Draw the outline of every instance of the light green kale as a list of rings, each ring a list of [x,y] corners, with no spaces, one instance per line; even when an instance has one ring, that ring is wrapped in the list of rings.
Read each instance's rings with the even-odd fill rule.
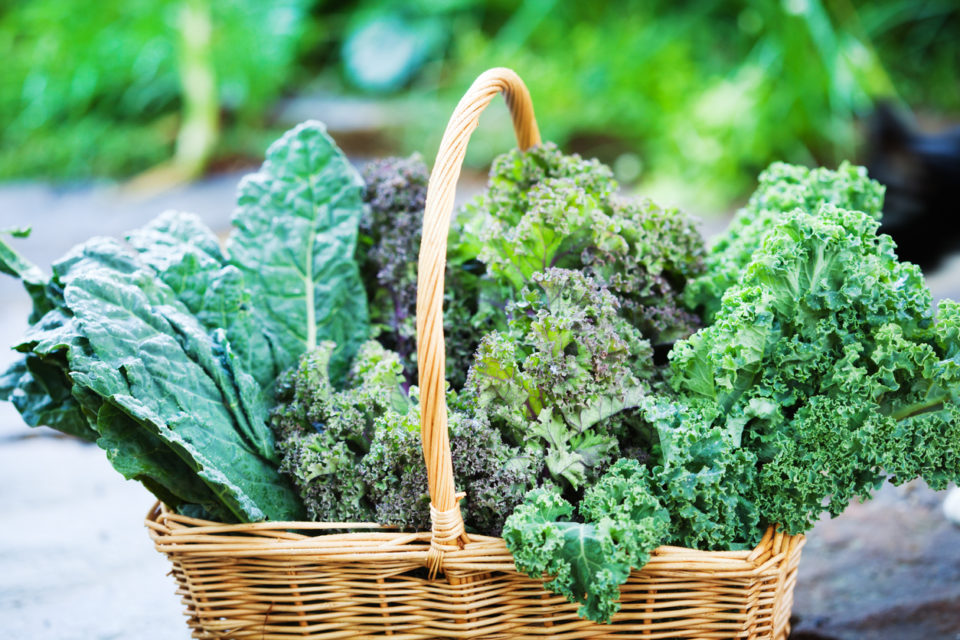
[[[596,161],[561,153],[555,145],[546,143],[525,151],[514,150],[497,158],[491,170],[489,189],[466,207],[460,217],[464,242],[476,247],[480,261],[485,264],[505,300],[515,299],[535,274],[553,268],[580,270],[607,286],[621,302],[621,314],[642,331],[644,336],[658,344],[689,335],[699,324],[697,317],[681,308],[680,299],[686,281],[702,272],[703,242],[691,219],[678,211],[662,209],[651,203],[622,200],[615,195],[618,187],[609,168]]]
[[[654,495],[653,482],[647,469],[634,460],[622,459],[586,491],[579,507],[580,522],[574,520],[574,507],[554,488],[540,488],[532,490],[506,521],[503,536],[518,569],[537,579],[546,578],[545,587],[573,602],[581,603],[578,613],[582,617],[599,622],[607,622],[619,609],[620,586],[626,582],[632,569],[639,569],[649,561],[650,553],[666,540],[671,516]]]
[[[939,317],[934,319],[931,296],[916,265],[898,262],[890,237],[876,234],[879,223],[870,214],[823,205],[814,215],[799,209],[787,214],[771,229],[736,284],[725,293],[714,323],[676,346],[671,354],[672,384],[681,395],[716,403],[723,413],[717,428],[743,429],[743,446],[757,453],[761,469],[757,503],[765,522],[779,523],[791,534],[809,529],[824,509],[838,515],[853,497],[865,496],[890,473],[898,483],[920,476],[937,488],[960,477],[957,398],[960,387],[956,339],[960,324],[956,303],[943,303]]]
[[[820,168],[813,169],[778,162],[773,164],[759,176],[757,188],[746,207],[738,211],[725,232],[712,243],[706,255],[704,272],[688,283],[684,295],[687,306],[700,311],[705,322],[712,322],[720,306],[723,293],[736,283],[769,232],[780,223],[784,215],[798,208],[808,213],[816,213],[823,204],[832,204],[840,208],[864,212],[879,221],[883,205],[884,187],[867,176],[866,169],[844,162],[835,170]]]
[[[491,332],[482,340],[464,390],[504,433],[510,442],[542,452],[547,469],[554,480],[575,490],[592,480],[620,455],[619,439],[630,431],[630,410],[639,406],[653,371],[651,346],[634,327],[618,315],[618,303],[610,292],[578,271],[553,268],[531,276],[531,285],[508,310],[511,320],[508,332]]]

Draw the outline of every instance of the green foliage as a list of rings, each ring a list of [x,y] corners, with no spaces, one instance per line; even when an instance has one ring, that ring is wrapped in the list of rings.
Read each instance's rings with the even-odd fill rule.
[[[823,205],[815,215],[799,209],[787,214],[768,233],[736,285],[726,291],[714,323],[675,347],[671,354],[672,384],[681,394],[717,403],[727,424],[742,427],[744,447],[756,451],[762,467],[757,501],[764,521],[780,523],[788,532],[800,532],[810,528],[825,507],[833,515],[840,513],[853,497],[864,496],[890,473],[900,482],[919,476],[935,486],[945,486],[948,479],[960,477],[960,458],[951,442],[958,432],[956,356],[957,312],[952,302],[944,305],[941,317],[935,322],[930,294],[916,265],[898,262],[890,237],[876,234],[879,223],[870,214]]]
[[[706,256],[706,267],[704,273],[692,279],[685,290],[685,299],[688,306],[700,310],[705,320],[712,320],[719,307],[724,292],[735,284],[768,233],[789,213],[798,208],[807,212],[815,212],[824,204],[832,204],[840,208],[862,211],[879,220],[883,206],[884,186],[868,178],[865,168],[843,162],[835,171],[823,168],[812,169],[778,162],[773,164],[760,174],[758,186],[745,207],[738,211],[726,230],[712,243]]]
[[[334,380],[341,378],[354,351],[368,336],[366,295],[354,257],[360,218],[363,213],[361,177],[326,132],[324,124],[309,120],[288,132],[268,149],[266,160],[258,173],[246,176],[239,187],[238,207],[233,216],[234,228],[226,244],[231,262],[243,275],[246,288],[257,302],[255,315],[273,349],[277,372],[293,366],[300,354],[326,339],[338,344],[332,359]]]
[[[311,519],[335,522],[366,522],[375,520],[375,512],[369,501],[360,463],[380,429],[376,423],[388,412],[402,418],[411,406],[401,389],[402,367],[396,354],[388,353],[377,342],[369,341],[362,346],[352,367],[344,390],[337,392],[330,378],[330,362],[336,346],[331,342],[324,342],[302,356],[297,367],[284,374],[278,386],[278,404],[272,415],[271,424],[278,438],[278,448],[282,456],[281,470],[290,475],[302,498]]]
[[[266,3],[237,0],[210,2],[194,0],[107,0],[98,3],[95,11],[65,0],[38,0],[12,5],[0,13],[0,55],[8,61],[0,83],[0,177],[55,177],[78,178],[107,175],[128,175],[148,168],[170,157],[176,136],[185,78],[181,76],[181,46],[184,39],[178,17],[186,3],[206,5],[211,17],[210,49],[215,93],[234,127],[260,126],[263,116],[290,79],[297,43],[303,31],[303,18],[308,3],[301,0]]]
[[[450,55],[440,74],[431,64],[424,67],[421,99],[435,116],[405,130],[410,145],[435,144],[442,132],[428,127],[450,107],[435,106],[434,87],[441,79],[445,105],[453,104],[464,88],[493,61],[519,71],[532,92],[544,138],[612,162],[623,182],[639,179],[658,199],[664,192],[707,210],[722,210],[749,190],[758,171],[776,159],[805,164],[835,164],[857,152],[858,122],[879,98],[900,98],[910,105],[954,112],[960,104],[960,92],[951,78],[956,75],[957,46],[945,36],[957,27],[960,11],[947,0],[918,5],[896,1],[867,3],[784,2],[780,1],[668,3],[634,1],[627,2],[557,3],[462,3],[450,41]],[[479,166],[511,142],[508,123],[494,132],[486,128],[488,142],[470,148],[467,158]],[[367,1],[385,13],[393,9],[376,0]]]
[[[698,325],[697,318],[681,308],[679,297],[687,280],[702,271],[703,242],[691,219],[675,210],[666,211],[649,202],[626,202],[615,197],[618,186],[609,168],[594,160],[584,160],[576,155],[564,155],[553,143],[545,143],[526,151],[514,150],[497,158],[491,170],[489,188],[465,208],[461,215],[465,237],[480,249],[478,257],[506,293],[507,299],[515,298],[535,273],[551,268],[578,269],[607,286],[622,303],[622,313],[654,343],[667,342],[690,334]]]
[[[375,521],[409,530],[428,530],[430,526],[428,486],[419,427],[420,417],[416,396],[410,397],[403,391],[403,368],[398,354],[385,350],[377,341],[368,341],[359,350],[343,391],[334,390],[328,371],[334,344],[326,343],[303,355],[297,367],[284,375],[278,387],[278,403],[271,420],[283,457],[281,469],[293,479],[312,519],[333,522]],[[463,511],[468,529],[491,535],[499,534],[505,518],[539,476],[541,461],[520,449],[506,446],[482,413],[470,417],[459,409],[450,414],[450,443],[456,479],[467,495]]]
[[[699,549],[751,548],[758,542],[762,531],[755,495],[758,484],[756,453],[741,446],[741,426],[735,420],[723,425],[723,414],[714,403],[696,400],[672,399],[662,395],[646,398],[643,408],[643,416],[656,430],[659,456],[654,456],[651,475],[655,480],[655,495],[672,517],[668,540],[673,544]],[[718,419],[724,428],[714,427]]]
[[[353,252],[362,207],[359,177],[317,122],[301,125],[271,147],[264,169],[243,181],[227,251],[222,251],[216,237],[196,216],[171,211],[128,236],[129,246],[107,239],[92,239],[57,262],[49,279],[0,241],[0,269],[23,279],[35,302],[34,317],[39,317],[17,348],[25,354],[0,379],[2,397],[12,400],[30,425],[45,424],[97,442],[124,476],[140,480],[170,506],[227,520],[296,519],[302,508],[295,494],[277,472],[278,456],[267,420],[267,391],[272,389],[276,376],[318,339],[340,338],[347,347],[332,352],[335,380],[342,378],[346,359],[367,334],[365,298]]]
[[[33,325],[16,349],[24,353],[28,376],[22,377],[9,395],[32,422],[49,425],[96,440],[119,471],[142,481],[173,507],[195,503],[216,518],[245,521],[297,517],[300,502],[275,471],[272,434],[265,423],[265,411],[255,381],[233,365],[230,347],[221,331],[207,332],[149,267],[138,261],[137,255],[111,239],[93,239],[54,264],[54,275],[45,289],[56,306]],[[104,412],[125,417],[105,420]]]
[[[531,275],[532,288],[524,290],[521,300],[508,307],[512,319],[508,332],[492,332],[482,339],[464,391],[499,425],[511,442],[543,451],[546,466],[555,481],[575,490],[594,478],[619,455],[619,439],[630,429],[629,410],[638,407],[652,373],[652,352],[648,341],[617,314],[617,302],[611,293],[578,271],[553,268]]]
[[[632,568],[642,567],[667,533],[670,516],[653,495],[649,471],[634,460],[624,459],[618,462],[595,484],[587,489],[578,511],[585,522],[573,521],[574,507],[554,488],[540,488],[532,490],[506,521],[503,536],[518,569],[537,579],[550,578],[544,585],[554,592],[581,604],[578,615],[599,622],[607,622],[618,609],[619,587],[626,582]]]

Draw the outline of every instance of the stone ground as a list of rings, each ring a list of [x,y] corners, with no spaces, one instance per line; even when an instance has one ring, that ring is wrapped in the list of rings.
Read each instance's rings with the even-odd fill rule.
[[[142,521],[154,498],[136,483],[125,481],[113,471],[97,448],[43,429],[27,429],[11,406],[3,402],[0,413],[0,638],[43,640],[180,640],[189,637],[165,559],[153,550]],[[960,529],[949,524],[941,514],[942,495],[916,483],[899,488],[884,487],[872,502],[851,506],[839,519],[821,521],[808,538],[796,591],[794,639],[875,640],[960,640]],[[154,196],[135,195],[104,186],[61,190],[33,184],[0,187],[0,228],[34,224],[34,237],[17,242],[17,249],[45,268],[73,245],[95,234],[119,236],[170,207],[200,212],[213,229],[227,228],[239,174],[225,174]],[[29,306],[25,294],[10,278],[0,278],[0,344],[11,344],[24,329]],[[938,296],[960,297],[960,261],[957,257],[929,280]],[[5,349],[0,349],[0,367],[13,358]],[[708,232],[722,225],[711,223]]]

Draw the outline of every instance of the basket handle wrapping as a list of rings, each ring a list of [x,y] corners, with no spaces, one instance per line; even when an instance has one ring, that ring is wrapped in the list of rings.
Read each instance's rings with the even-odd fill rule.
[[[416,320],[417,324],[417,346],[421,412],[421,437],[426,464],[431,505],[432,537],[428,565],[433,576],[439,568],[445,551],[458,549],[467,539],[455,489],[447,423],[447,409],[445,401],[445,341],[443,329],[444,278],[448,236],[456,189],[469,138],[478,125],[480,115],[498,93],[503,93],[511,115],[518,145],[522,150],[541,143],[529,92],[517,73],[505,68],[493,68],[480,75],[459,102],[446,127],[428,183],[418,267]]]

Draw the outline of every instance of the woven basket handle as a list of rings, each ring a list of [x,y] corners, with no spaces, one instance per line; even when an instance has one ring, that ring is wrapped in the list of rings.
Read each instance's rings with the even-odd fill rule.
[[[507,68],[493,68],[480,75],[459,102],[446,127],[428,184],[418,268],[417,297],[417,345],[421,410],[421,435],[427,470],[433,529],[432,548],[442,553],[431,562],[436,566],[444,550],[458,548],[458,543],[466,540],[455,488],[447,425],[447,412],[445,400],[445,343],[443,327],[444,276],[447,250],[447,241],[456,188],[469,139],[478,124],[481,113],[498,93],[503,93],[510,111],[519,148],[526,149],[539,143],[540,137],[529,92],[517,74]]]

